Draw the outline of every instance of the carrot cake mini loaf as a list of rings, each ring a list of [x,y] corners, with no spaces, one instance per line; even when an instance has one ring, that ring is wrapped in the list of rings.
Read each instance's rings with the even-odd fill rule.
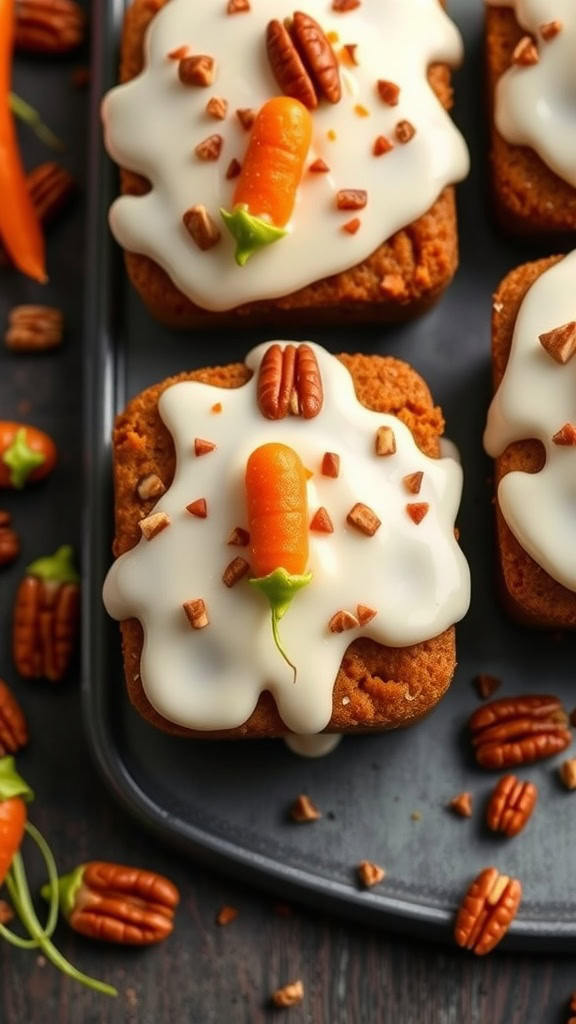
[[[565,257],[554,257],[519,266],[504,279],[494,297],[493,328],[493,370],[495,394],[488,417],[485,441],[486,451],[496,459],[497,523],[501,573],[505,603],[514,617],[535,627],[576,628],[576,358],[576,251]]]
[[[383,730],[411,724],[431,710],[449,686],[455,667],[454,623],[467,612],[470,573],[453,531],[463,474],[454,459],[438,457],[443,420],[423,380],[406,363],[378,356],[333,356],[316,345],[279,342],[260,345],[240,364],[194,371],[156,385],[131,401],[115,428],[116,560],[105,582],[104,598],[109,614],[121,621],[126,679],[131,700],[146,720],[175,734],[227,738]]]
[[[491,150],[493,186],[497,213],[504,226],[515,233],[548,234],[576,230],[576,119],[573,98],[576,91],[576,6],[572,0],[486,0],[488,86],[491,112]]]
[[[121,84],[108,94],[102,106],[107,150],[122,169],[122,196],[111,206],[110,225],[124,251],[129,276],[153,315],[165,323],[185,327],[214,322],[302,322],[381,321],[403,319],[426,309],[448,285],[457,267],[457,233],[453,185],[468,173],[467,146],[446,112],[451,104],[451,68],[462,60],[461,38],[438,0],[308,0],[305,11],[294,10],[293,0],[172,0],[168,3],[134,0],[126,15],[122,45]]]

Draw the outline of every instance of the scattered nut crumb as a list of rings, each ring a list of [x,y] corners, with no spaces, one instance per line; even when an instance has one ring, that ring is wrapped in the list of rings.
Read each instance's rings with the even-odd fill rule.
[[[377,80],[377,91],[382,101],[389,106],[395,106],[398,104],[400,92],[400,87],[396,84],[390,81],[384,80]]]
[[[473,681],[478,693],[481,698],[485,700],[492,696],[492,694],[498,690],[502,684],[500,679],[494,676],[487,674],[479,674]]]
[[[322,464],[322,470],[321,468],[322,475],[334,478],[338,478],[340,469],[340,456],[334,453],[326,452],[323,457]]]
[[[336,192],[336,205],[339,210],[356,210],[364,208],[367,203],[367,191],[358,189],[343,189]]]
[[[420,811],[413,811],[410,816],[412,821],[420,821],[422,816]]]
[[[200,250],[207,251],[214,247],[220,241],[221,233],[215,222],[202,204],[197,204],[186,211],[183,215],[182,219],[185,227]]]
[[[179,61],[178,71],[180,80],[183,84],[203,87],[207,87],[213,84],[215,75],[215,62],[212,57],[205,55],[183,56]]]
[[[314,173],[329,173],[330,169],[323,159],[319,158],[308,167],[309,172]]]
[[[231,561],[226,568],[222,576],[222,581],[227,588],[231,588],[243,578],[250,570],[249,563],[244,559],[238,556]]]
[[[250,534],[244,529],[240,527],[235,527],[228,536],[226,543],[232,546],[237,546],[244,547],[248,545],[250,540]]]
[[[414,494],[419,494],[423,477],[423,472],[419,471],[408,475],[403,478],[403,485],[408,492]]]
[[[225,905],[219,909],[216,919],[216,923],[220,926],[226,926],[233,922],[238,917],[239,911],[235,906]]]
[[[220,155],[223,143],[223,137],[219,134],[215,133],[200,142],[195,148],[195,152],[198,158],[203,161],[216,161]]]
[[[197,457],[201,457],[206,455],[216,449],[216,445],[208,440],[200,438],[195,438],[194,445],[194,452]]]
[[[339,13],[345,13],[360,7],[361,0],[332,0],[332,10]]]
[[[166,492],[166,488],[163,482],[157,474],[151,473],[141,478],[138,483],[137,488],[137,492],[140,499],[145,501],[160,497]]]
[[[454,796],[449,802],[447,806],[451,810],[456,814],[462,817],[472,817],[472,794],[467,791]]]
[[[237,177],[241,172],[242,167],[239,161],[235,158],[233,158],[230,163],[227,169],[226,174],[226,179],[231,180]]]
[[[292,805],[290,811],[290,816],[292,820],[298,823],[303,823],[315,821],[322,817],[321,813],[307,795],[301,794],[296,799]]]
[[[324,507],[320,507],[314,515],[310,523],[310,530],[316,532],[328,533],[329,534],[334,532],[334,529],[330,515]]]
[[[380,883],[386,876],[386,871],[380,866],[373,862],[362,860],[357,868],[357,872],[360,883],[367,888],[372,887]]]
[[[139,521],[139,526],[142,534],[145,539],[149,541],[158,535],[163,530],[170,525],[170,517],[164,512],[157,512]]]
[[[388,456],[396,453],[396,443],[395,434],[392,428],[388,426],[382,426],[378,428],[375,437],[375,451],[378,456]]]
[[[402,120],[395,126],[395,135],[397,140],[402,144],[406,144],[413,138],[416,133],[415,127],[407,120]]]
[[[576,757],[563,762],[560,767],[559,770],[562,782],[567,789],[572,790],[576,789]]]
[[[251,108],[241,108],[236,110],[236,115],[241,125],[246,131],[250,131],[254,123],[257,111]]]
[[[277,1007],[288,1008],[301,1003],[304,997],[304,990],[302,980],[296,980],[276,990],[272,995],[272,1001]]]
[[[202,519],[206,519],[208,514],[207,507],[207,503],[205,498],[200,498],[193,501],[186,506],[186,510],[193,516]]]
[[[172,60],[179,61],[188,56],[190,47],[187,45],[183,45],[167,53],[168,59]]]
[[[332,633],[341,633],[359,627],[359,621],[353,614],[346,610],[340,610],[331,617],[328,624],[329,628]]]
[[[354,218],[342,225],[342,230],[346,232],[351,235],[356,234],[359,229],[361,225],[361,220],[358,218]]]
[[[406,510],[415,525],[419,525],[428,513],[429,509],[429,504],[425,502],[421,502],[417,503],[408,503],[406,506]]]
[[[228,14],[233,14],[246,12],[250,11],[250,5],[249,0],[228,0],[227,11]]]
[[[219,402],[212,405],[210,412],[214,414],[219,414],[221,413],[223,408],[222,403]]]
[[[206,106],[206,111],[209,116],[219,120],[223,120],[226,118],[228,110],[228,102],[225,98],[218,96],[213,96],[208,102]]]
[[[347,522],[351,525],[355,527],[367,536],[372,537],[381,526],[381,521],[371,508],[362,503],[356,503],[347,515]]]
[[[193,629],[198,630],[205,628],[209,624],[209,620],[204,599],[196,599],[188,601],[183,604],[183,609],[190,624]]]
[[[372,151],[374,156],[378,157],[389,152],[394,148],[393,143],[388,140],[384,135],[378,135],[374,142]]]
[[[357,615],[358,621],[361,626],[368,624],[377,615],[377,611],[369,607],[362,604],[357,605]]]

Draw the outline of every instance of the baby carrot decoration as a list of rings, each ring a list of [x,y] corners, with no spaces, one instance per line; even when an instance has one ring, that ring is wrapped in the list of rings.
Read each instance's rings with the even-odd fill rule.
[[[111,986],[84,975],[65,959],[50,939],[58,919],[58,876],[53,856],[47,843],[38,831],[27,819],[26,804],[34,799],[33,792],[17,771],[12,757],[0,758],[0,888],[5,882],[16,913],[30,938],[25,939],[14,933],[4,925],[0,923],[0,936],[20,949],[40,949],[48,959],[65,974],[89,987],[108,995],[117,995],[117,991]],[[41,925],[32,902],[20,849],[25,832],[35,841],[45,861],[51,890],[50,908],[45,926]]]
[[[265,594],[270,602],[273,637],[279,652],[293,670],[296,679],[296,669],[286,654],[279,637],[278,624],[288,609],[295,594],[311,581],[312,573],[306,571],[308,559],[308,510],[305,469],[297,453],[291,448],[279,443],[269,443],[258,448],[249,456],[245,476],[251,546],[251,565],[256,577],[249,581]]]
[[[237,242],[236,261],[242,267],[257,249],[277,241],[286,234],[285,227],[291,217],[299,185],[312,136],[312,120],[309,111],[296,99],[282,95],[266,102],[257,115],[234,195],[232,213],[221,210],[223,220]]]

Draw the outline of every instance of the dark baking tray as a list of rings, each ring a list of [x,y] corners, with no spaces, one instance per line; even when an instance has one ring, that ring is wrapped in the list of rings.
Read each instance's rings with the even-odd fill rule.
[[[472,610],[458,629],[460,665],[449,695],[426,721],[406,733],[346,739],[332,756],[315,761],[296,758],[279,742],[214,743],[177,740],[151,729],[130,708],[125,696],[117,626],[106,619],[99,592],[111,557],[112,507],[110,433],[115,412],[137,391],[184,368],[237,360],[256,342],[275,335],[273,331],[211,331],[177,335],[151,321],[124,276],[121,258],[107,231],[106,210],[117,188],[116,173],[102,152],[97,100],[115,80],[123,0],[106,0],[95,11],[91,167],[91,224],[86,348],[87,384],[86,463],[88,495],[86,512],[84,638],[84,708],[89,741],[105,779],[126,810],[172,844],[242,878],[268,886],[284,898],[299,898],[364,920],[439,939],[448,938],[454,908],[467,882],[483,866],[492,863],[524,880],[525,898],[506,945],[527,948],[576,948],[576,894],[572,883],[576,829],[571,796],[557,783],[556,763],[548,761],[521,772],[538,783],[541,801],[533,820],[521,838],[504,842],[485,832],[480,809],[495,779],[473,766],[463,724],[478,702],[470,681],[479,672],[490,672],[504,679],[503,692],[553,692],[572,702],[576,638],[528,631],[514,625],[502,614],[496,595],[489,463],[482,453],[481,437],[489,395],[489,325],[492,289],[507,270],[546,251],[502,238],[490,221],[486,186],[486,142],[483,132],[481,2],[453,1],[451,11],[466,36],[467,64],[457,77],[455,116],[470,142],[474,171],[459,191],[462,260],[456,280],[438,306],[422,320],[405,327],[297,332],[336,350],[390,353],[406,359],[424,375],[445,412],[449,435],[459,446],[467,473],[460,521],[462,542],[473,572]],[[297,827],[286,820],[286,806],[301,791],[310,793],[325,815],[315,826]],[[389,872],[385,884],[370,892],[357,890],[353,867],[364,857],[384,864]],[[474,792],[477,812],[472,820],[457,819],[444,810],[447,799],[465,788]]]

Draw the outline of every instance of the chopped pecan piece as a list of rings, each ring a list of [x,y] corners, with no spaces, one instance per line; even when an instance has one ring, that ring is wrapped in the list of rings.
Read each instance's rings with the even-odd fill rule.
[[[243,578],[250,570],[249,563],[244,559],[238,556],[231,561],[225,569],[222,577],[222,581],[226,587],[231,588]]]
[[[194,452],[197,457],[205,456],[216,449],[216,445],[208,440],[200,438],[195,438],[194,445]]]
[[[330,515],[324,507],[320,507],[314,515],[310,523],[310,530],[330,534],[334,532],[333,524]]]
[[[394,432],[392,428],[388,426],[382,426],[377,429],[375,440],[375,451],[378,456],[389,456],[396,453],[396,441]]]
[[[572,734],[567,727],[568,719],[560,701],[554,697],[530,695],[498,699],[479,708],[470,718],[469,725],[477,762],[483,767],[496,770],[515,765],[524,764],[551,756],[565,749],[572,741]]]
[[[332,0],[332,10],[339,13],[345,13],[358,8],[361,4],[361,0]]]
[[[356,503],[347,515],[347,522],[366,535],[372,537],[381,526],[381,521],[370,507],[362,503]]]
[[[206,209],[201,203],[192,207],[185,212],[182,219],[185,227],[198,247],[203,251],[207,251],[213,248],[219,241],[221,237],[221,232],[211,217]]]
[[[395,127],[395,136],[398,142],[402,144],[406,144],[413,138],[416,133],[415,127],[407,120],[401,120]]]
[[[412,494],[419,494],[421,487],[423,476],[423,472],[419,471],[408,475],[403,478],[403,485],[408,492]]]
[[[250,541],[250,536],[247,530],[240,527],[235,527],[228,536],[226,544],[233,546],[239,546],[244,547],[248,545]]]
[[[357,617],[360,626],[365,626],[376,617],[377,611],[363,604],[359,604],[357,607]]]
[[[166,492],[166,488],[164,484],[157,474],[151,473],[143,477],[138,481],[137,490],[138,497],[142,500],[145,501],[161,497]]]
[[[301,793],[293,803],[290,809],[290,816],[292,820],[298,823],[303,823],[315,821],[322,817],[321,813],[307,795]]]
[[[366,190],[348,189],[337,191],[336,198],[336,205],[339,210],[356,210],[364,208],[367,203],[367,194]]]
[[[235,906],[225,905],[220,908],[216,918],[216,923],[220,926],[226,926],[232,923],[238,917],[239,911]]]
[[[386,871],[376,863],[364,860],[359,863],[357,868],[357,872],[360,883],[367,888],[372,887],[380,883],[386,876]]]
[[[484,955],[491,951],[504,937],[517,912],[522,896],[522,887],[520,881],[501,874],[496,868],[490,867],[483,870],[470,886],[458,911],[455,927],[455,938],[458,945],[471,950],[477,955]]]
[[[359,66],[359,62],[357,58],[357,54],[358,44],[344,44],[340,52],[339,57],[342,63],[350,67],[354,67]]]
[[[399,103],[400,87],[396,84],[387,80],[377,80],[377,90],[381,100],[388,106],[395,106]]]
[[[44,351],[58,347],[62,342],[63,322],[63,315],[61,310],[51,307],[35,305],[22,305],[12,308],[9,313],[8,328],[5,335],[5,343],[8,348],[17,351]]]
[[[576,757],[562,762],[559,770],[561,779],[565,787],[570,790],[576,789]]]
[[[330,169],[323,159],[319,158],[309,166],[309,172],[314,173],[329,173]]]
[[[533,783],[519,780],[513,775],[506,775],[501,778],[492,793],[488,804],[486,820],[489,828],[493,831],[504,833],[508,838],[512,838],[524,828],[531,816],[536,805],[538,794],[537,788]]]
[[[188,56],[190,48],[188,45],[183,45],[167,53],[168,59],[178,61]]]
[[[195,500],[186,506],[186,509],[192,516],[203,519],[207,518],[207,504],[206,499],[200,498]]]
[[[209,116],[219,120],[223,120],[226,118],[228,110],[228,101],[222,97],[218,96],[211,97],[206,106],[206,111]]]
[[[559,446],[572,446],[576,445],[576,426],[571,423],[566,423],[562,428],[553,435],[552,439],[553,443]]]
[[[340,456],[334,453],[326,452],[323,457],[322,464],[322,475],[334,478],[338,478],[340,470]]]
[[[361,222],[360,218],[353,218],[342,225],[342,230],[351,235],[355,235],[361,226]]]
[[[228,0],[227,11],[228,15],[239,13],[250,12],[250,5],[249,0]]]
[[[272,998],[273,1003],[278,1007],[285,1008],[289,1008],[302,1002],[304,995],[304,990],[302,981],[298,979],[274,991]]]
[[[420,524],[427,514],[429,510],[429,504],[425,502],[420,502],[418,503],[408,503],[406,506],[406,510],[411,519],[416,525]]]
[[[491,696],[499,689],[502,684],[500,679],[491,675],[485,674],[480,674],[474,678],[474,683],[480,697],[485,700]]]
[[[183,84],[203,87],[207,87],[213,84],[215,76],[215,61],[211,56],[205,55],[191,55],[180,59],[178,70],[180,80]]]
[[[257,110],[250,108],[240,108],[236,110],[236,115],[243,129],[249,132],[252,128],[256,117]]]
[[[149,541],[155,537],[163,530],[170,525],[170,518],[167,513],[160,511],[146,517],[139,522],[139,527],[144,538]]]
[[[576,350],[576,321],[571,321],[539,335],[539,340],[546,352],[557,362],[561,364],[566,364],[572,357]]]
[[[237,177],[241,172],[242,167],[239,161],[235,158],[233,158],[230,163],[227,169],[226,174],[226,179],[231,180]]]
[[[519,41],[514,50],[512,56],[512,63],[524,67],[535,65],[539,62],[539,56],[538,51],[533,39],[527,35]]]
[[[550,41],[558,35],[563,30],[563,22],[559,20],[553,20],[553,21],[540,25],[539,30],[541,36],[544,41]]]
[[[359,620],[350,612],[344,609],[335,613],[331,618],[328,624],[329,628],[332,633],[341,633],[359,627]]]
[[[195,148],[195,152],[198,158],[203,161],[214,161],[218,159],[222,150],[223,138],[220,134],[214,133],[199,143]]]
[[[472,794],[467,791],[455,795],[448,803],[448,808],[456,814],[462,817],[471,817],[473,812],[472,809]]]
[[[374,142],[372,151],[374,156],[378,157],[386,154],[394,148],[393,144],[383,135],[378,135]]]
[[[196,630],[205,628],[209,623],[209,619],[205,603],[203,599],[196,599],[187,601],[182,605],[187,618],[192,628]]]

